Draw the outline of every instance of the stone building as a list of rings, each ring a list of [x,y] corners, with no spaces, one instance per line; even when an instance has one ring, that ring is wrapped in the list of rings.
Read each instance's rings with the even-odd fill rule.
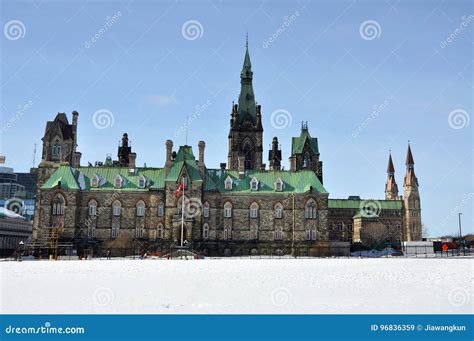
[[[217,255],[279,254],[326,255],[348,250],[351,243],[373,243],[421,240],[420,200],[412,153],[409,145],[403,196],[399,196],[391,154],[384,200],[365,200],[355,196],[344,199],[332,199],[323,185],[323,169],[317,138],[311,136],[307,123],[303,124],[299,136],[293,137],[288,170],[282,170],[282,156],[277,137],[273,138],[268,155],[268,170],[263,159],[263,140],[262,107],[256,103],[253,88],[253,73],[247,46],[241,76],[241,92],[237,104],[233,104],[230,117],[227,164],[223,162],[219,168],[208,168],[205,162],[205,142],[199,141],[197,160],[191,146],[179,146],[176,151],[171,140],[165,142],[166,159],[163,167],[136,167],[136,157],[125,133],[117,154],[117,160],[86,167],[80,166],[80,153],[76,151],[78,113],[74,112],[71,126],[65,114],[58,114],[53,122],[48,122],[43,142],[43,158],[38,170],[39,179],[33,235],[34,240],[41,240],[53,228],[61,228],[60,240],[72,241],[79,252],[90,247],[100,252],[105,249],[124,248],[166,252],[171,247],[184,244],[202,254]]]

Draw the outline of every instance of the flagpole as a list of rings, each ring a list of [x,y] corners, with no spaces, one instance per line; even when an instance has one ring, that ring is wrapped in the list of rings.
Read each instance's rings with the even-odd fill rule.
[[[181,226],[181,249],[183,246],[183,242],[184,224],[184,214],[185,204],[184,200],[185,196],[184,177],[183,175],[182,180],[183,191],[182,200],[182,209]]]

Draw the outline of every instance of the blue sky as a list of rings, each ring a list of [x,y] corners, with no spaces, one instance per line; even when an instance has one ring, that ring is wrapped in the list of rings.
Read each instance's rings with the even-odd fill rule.
[[[196,117],[190,122],[188,142],[197,154],[197,140],[206,140],[206,164],[210,169],[227,160],[227,138],[232,101],[237,100],[247,32],[254,75],[254,91],[263,113],[265,158],[273,136],[279,136],[286,168],[291,137],[299,134],[301,121],[308,121],[311,136],[318,137],[321,157],[324,163],[324,184],[333,199],[353,195],[372,198],[383,198],[388,151],[392,151],[398,185],[402,188],[407,141],[411,140],[420,186],[424,223],[430,236],[457,232],[457,212],[463,212],[463,230],[472,232],[473,180],[472,110],[473,84],[473,8],[469,1],[203,1],[1,1],[1,111],[0,152],[7,156],[7,165],[26,172],[33,164],[33,148],[37,143],[36,164],[40,161],[42,137],[46,121],[53,119],[57,112],[80,112],[78,142],[83,164],[105,159],[107,153],[115,156],[121,134],[127,132],[138,155],[138,165],[164,166],[165,139],[174,139],[175,146],[186,143],[183,128],[187,115]],[[111,117],[109,121],[93,121],[95,112]]]

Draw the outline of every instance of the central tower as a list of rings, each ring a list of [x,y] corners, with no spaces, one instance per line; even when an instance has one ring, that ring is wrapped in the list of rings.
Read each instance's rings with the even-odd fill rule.
[[[242,172],[249,169],[256,170],[262,169],[262,154],[263,150],[262,146],[263,128],[261,120],[261,106],[256,104],[252,83],[253,77],[253,73],[251,69],[251,64],[248,47],[248,38],[246,44],[246,50],[243,67],[240,75],[241,81],[241,89],[237,105],[233,103],[231,113],[229,139],[228,168],[232,170],[238,170]]]

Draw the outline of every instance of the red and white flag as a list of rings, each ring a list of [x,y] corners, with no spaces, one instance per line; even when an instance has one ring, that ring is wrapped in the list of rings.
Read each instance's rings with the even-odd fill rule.
[[[179,197],[182,190],[184,190],[184,181],[182,181],[178,188],[175,192],[175,196],[178,197]]]

